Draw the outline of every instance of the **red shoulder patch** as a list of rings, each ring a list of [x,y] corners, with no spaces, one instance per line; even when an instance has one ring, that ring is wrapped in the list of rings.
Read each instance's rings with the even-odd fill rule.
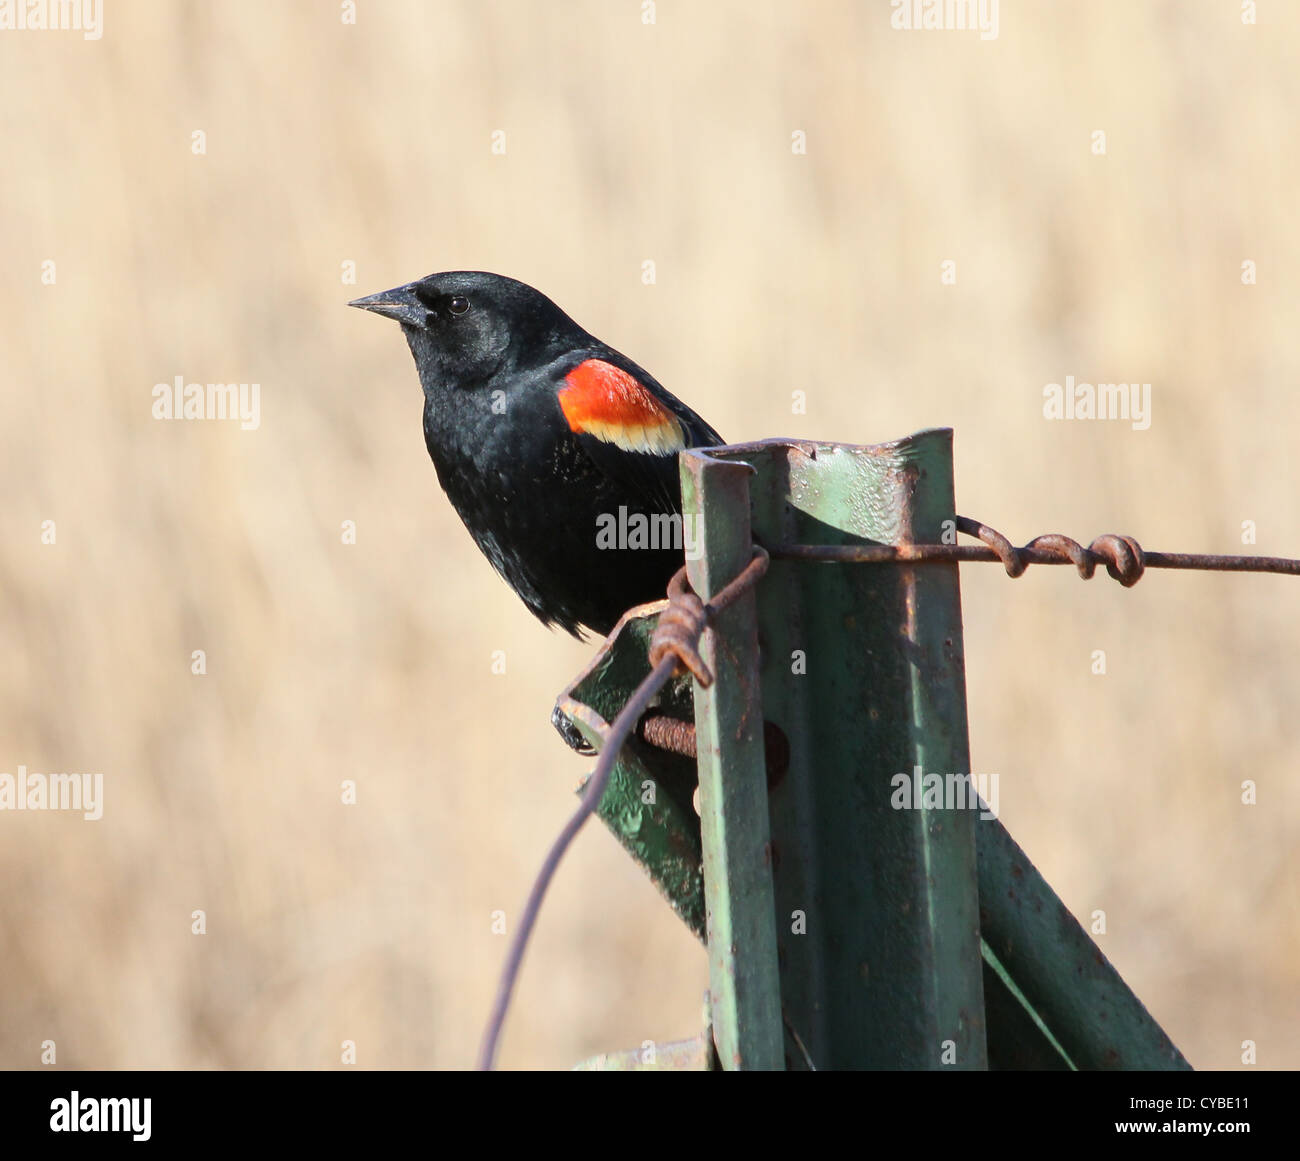
[[[686,446],[684,431],[679,420],[654,394],[629,373],[603,360],[588,359],[568,373],[557,397],[571,431],[587,434],[626,450],[659,455],[674,455]]]

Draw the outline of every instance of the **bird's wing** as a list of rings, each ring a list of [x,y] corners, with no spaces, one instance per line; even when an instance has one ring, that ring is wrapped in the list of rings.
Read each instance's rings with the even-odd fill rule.
[[[641,499],[649,509],[667,512],[680,512],[677,454],[686,448],[721,445],[722,438],[696,414],[664,390],[634,364],[622,366],[603,358],[586,358],[566,374],[556,396],[565,423],[597,467]]]

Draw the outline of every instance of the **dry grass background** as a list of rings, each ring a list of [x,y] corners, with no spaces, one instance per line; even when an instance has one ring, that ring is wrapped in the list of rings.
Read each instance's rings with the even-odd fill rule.
[[[71,33],[0,32],[0,409],[1,770],[103,770],[106,816],[0,815],[0,1065],[36,1067],[42,1040],[56,1040],[60,1066],[333,1068],[350,1038],[364,1067],[459,1067],[470,1063],[506,943],[489,932],[492,909],[516,913],[583,768],[550,731],[551,701],[591,649],[542,630],[480,558],[439,491],[421,440],[416,373],[396,327],[342,303],[440,268],[490,268],[530,281],[700,409],[733,440],[797,434],[868,443],[939,423],[956,428],[959,508],[1010,533],[1124,531],[1161,550],[1241,551],[1241,521],[1257,521],[1260,552],[1299,555],[1296,388],[1298,13],[1274,4],[1243,28],[1236,1],[1002,3],[1000,37],[891,31],[886,2],[661,1],[648,28],[638,0],[362,2],[355,27],[330,3],[114,3],[99,42]],[[1283,578],[1152,574],[1133,591],[1044,569],[1012,583],[991,566],[963,572],[975,767],[1000,774],[1003,819],[1076,914],[1108,912],[1103,948],[1197,1066],[1238,1068],[1241,1041],[1257,1040],[1261,1066],[1298,1067],[1300,792],[1295,763],[1299,586]],[[563,1067],[591,1053],[695,1033],[706,958],[610,839],[593,826],[563,866],[528,960],[503,1050],[506,1067]],[[1153,383],[1153,426],[1043,422],[1041,389],[1065,376]],[[154,421],[150,390],[174,378],[261,383],[262,427]],[[1259,806],[1239,805],[1241,779],[1259,781]],[[1109,675],[1090,674],[1091,650],[1107,650]],[[1259,285],[1241,285],[1242,260],[1258,262]],[[940,285],[942,260],[957,261],[958,285]],[[358,806],[338,801],[347,778],[359,782]],[[192,650],[207,651],[208,675],[190,674]],[[808,414],[791,415],[793,389],[808,391]]]

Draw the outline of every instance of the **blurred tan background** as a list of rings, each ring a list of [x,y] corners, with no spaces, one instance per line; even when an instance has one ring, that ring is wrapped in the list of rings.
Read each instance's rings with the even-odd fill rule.
[[[471,1063],[507,942],[490,931],[494,908],[514,919],[584,768],[550,730],[551,702],[594,649],[542,629],[480,557],[439,490],[422,442],[416,372],[396,326],[344,307],[345,301],[440,269],[487,268],[532,282],[738,441],[783,434],[872,443],[935,424],[955,427],[959,508],[1023,541],[1043,531],[1131,533],[1150,549],[1300,555],[1296,309],[1300,11],[1264,4],[1259,27],[1243,26],[1235,1],[1001,3],[998,34],[894,31],[887,2],[660,1],[648,26],[641,0],[361,2],[350,25],[338,3],[107,3],[101,40],[70,32],[0,32],[0,409],[1,771],[103,771],[104,819],[0,812],[0,1066],[38,1067],[42,1040],[55,1040],[61,1067],[336,1067],[348,1038],[362,1067],[463,1067]],[[1300,786],[1296,766],[1300,584],[1285,578],[1152,573],[1133,590],[1042,568],[1013,583],[992,565],[963,570],[973,761],[1000,776],[1002,819],[1076,914],[1107,913],[1102,947],[1197,1067],[1237,1068],[1247,1039],[1264,1067],[1300,1067]],[[588,1055],[696,1033],[706,957],[609,837],[592,825],[562,866],[526,965],[501,1054],[504,1067],[564,1068]],[[1044,422],[1041,389],[1064,379],[1151,382],[1152,424]],[[261,426],[154,420],[151,391],[175,378],[261,383]],[[1258,806],[1239,803],[1245,778],[1258,782]],[[357,805],[340,805],[342,780],[357,782]]]

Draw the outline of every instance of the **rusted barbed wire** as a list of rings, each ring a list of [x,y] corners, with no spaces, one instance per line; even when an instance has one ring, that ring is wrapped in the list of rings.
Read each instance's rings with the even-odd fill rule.
[[[1021,576],[1030,564],[1073,565],[1085,580],[1092,577],[1098,565],[1104,565],[1109,575],[1127,588],[1137,583],[1147,568],[1274,573],[1300,575],[1300,560],[1272,557],[1153,552],[1144,550],[1134,538],[1110,533],[1098,537],[1086,548],[1066,535],[1054,534],[1041,535],[1019,549],[992,527],[967,517],[956,517],[957,530],[980,539],[984,545],[928,544],[823,546],[786,544],[771,548],[772,559],[857,563],[1001,562],[1011,578]]]
[[[500,1036],[526,948],[545,893],[561,859],[578,831],[599,806],[618,754],[655,696],[679,670],[690,671],[701,684],[708,687],[714,678],[698,651],[699,640],[711,617],[734,602],[763,576],[769,564],[768,553],[756,545],[749,564],[707,604],[689,589],[685,566],[674,575],[668,587],[669,605],[661,614],[650,644],[651,672],[639,685],[615,719],[579,805],[551,847],[534,882],[512,940],[479,1054],[478,1071],[492,1070]]]

